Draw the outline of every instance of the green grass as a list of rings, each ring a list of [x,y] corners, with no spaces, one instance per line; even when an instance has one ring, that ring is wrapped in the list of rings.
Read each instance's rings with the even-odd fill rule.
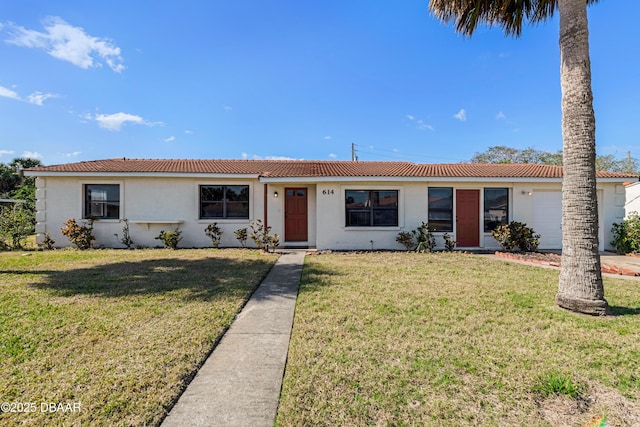
[[[640,417],[640,281],[605,278],[606,297],[617,316],[596,318],[573,314],[556,307],[554,301],[558,280],[558,270],[526,266],[475,255],[395,253],[334,254],[306,257],[277,420],[277,425],[438,425],[447,426],[534,425],[583,425],[597,415],[606,416],[611,425],[632,425],[632,417]]]
[[[154,425],[158,423],[233,319],[236,313],[275,261],[276,257],[248,250],[94,250],[88,251],[58,250],[45,252],[0,253],[0,402],[37,403],[37,411],[32,413],[0,413],[0,425]],[[41,402],[81,403],[81,411],[73,413],[40,413]]]

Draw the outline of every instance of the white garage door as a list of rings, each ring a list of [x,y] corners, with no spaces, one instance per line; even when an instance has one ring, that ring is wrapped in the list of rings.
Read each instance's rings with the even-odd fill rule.
[[[534,191],[532,196],[533,198],[533,220],[531,226],[537,234],[540,234],[540,240],[539,249],[561,249],[562,245],[561,215],[562,201],[562,191]]]

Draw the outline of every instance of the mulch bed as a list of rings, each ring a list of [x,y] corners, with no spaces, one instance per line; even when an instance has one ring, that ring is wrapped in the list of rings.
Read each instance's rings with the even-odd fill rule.
[[[561,255],[550,253],[526,252],[528,253],[509,253],[496,251],[496,255],[504,258],[511,259],[556,267],[561,267]],[[640,276],[640,273],[631,270],[606,264],[601,264],[601,272],[606,273],[629,276]]]

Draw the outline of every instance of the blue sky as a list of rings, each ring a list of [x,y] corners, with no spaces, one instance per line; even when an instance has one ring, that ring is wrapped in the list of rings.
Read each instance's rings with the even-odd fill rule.
[[[526,29],[520,39],[505,37],[499,28],[480,28],[472,38],[464,38],[428,14],[428,0],[370,1],[219,0],[184,2],[144,1],[124,2],[0,0],[0,163],[21,156],[38,157],[45,165],[117,157],[144,158],[184,158],[349,160],[354,143],[360,160],[403,160],[421,163],[444,163],[468,160],[476,153],[496,145],[554,151],[562,147],[557,18]],[[589,8],[591,55],[599,154],[640,157],[639,121],[640,67],[636,18],[640,13],[640,2],[626,2],[624,11],[612,1],[603,1]]]

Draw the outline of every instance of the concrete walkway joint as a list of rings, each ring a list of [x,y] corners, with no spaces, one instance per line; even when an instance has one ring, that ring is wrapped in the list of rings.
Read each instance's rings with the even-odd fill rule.
[[[286,361],[298,289],[305,255],[304,251],[286,252],[281,256],[242,310],[178,401],[162,424],[163,427],[192,426],[273,426],[275,419]]]

